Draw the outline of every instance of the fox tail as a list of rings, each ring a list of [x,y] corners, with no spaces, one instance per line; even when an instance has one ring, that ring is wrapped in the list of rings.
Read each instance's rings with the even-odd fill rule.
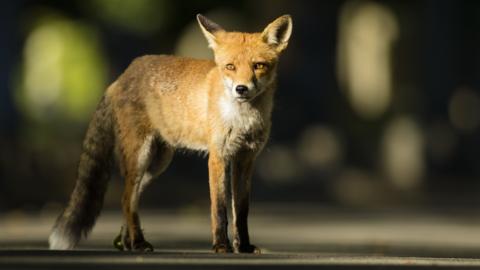
[[[67,205],[56,221],[49,238],[49,245],[50,249],[58,249],[60,250],[73,249],[80,240],[82,236],[86,237],[94,225],[103,205],[104,197],[110,176],[114,141],[113,120],[111,107],[107,97],[104,96],[102,100],[99,104],[89,125],[83,144],[83,150],[80,158],[75,186]]]

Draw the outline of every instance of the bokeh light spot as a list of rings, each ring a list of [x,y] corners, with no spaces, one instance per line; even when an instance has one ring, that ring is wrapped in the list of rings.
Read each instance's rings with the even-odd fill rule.
[[[405,190],[412,189],[419,185],[423,177],[425,168],[424,155],[424,143],[423,134],[418,125],[411,119],[407,117],[399,117],[389,123],[384,134],[382,145],[382,158],[384,171],[386,175],[395,187]]]
[[[89,117],[100,97],[106,84],[106,64],[100,47],[100,42],[93,28],[81,23],[58,17],[45,17],[38,21],[27,38],[23,52],[23,59],[20,84],[16,94],[16,101],[21,111],[29,118],[41,121],[47,121],[51,118],[84,121]]]
[[[298,154],[304,164],[308,165],[311,169],[318,169],[329,170],[335,168],[341,160],[343,155],[342,150],[342,146],[337,134],[330,128],[325,126],[316,125],[306,128],[303,132],[299,141],[298,150]]]
[[[378,3],[370,2],[351,2],[346,3],[342,9],[340,14],[337,68],[339,83],[345,91],[355,112],[362,117],[369,119],[377,118],[385,112],[391,102],[392,82],[392,71],[391,56],[392,46],[398,35],[399,27],[396,17],[390,9]]]

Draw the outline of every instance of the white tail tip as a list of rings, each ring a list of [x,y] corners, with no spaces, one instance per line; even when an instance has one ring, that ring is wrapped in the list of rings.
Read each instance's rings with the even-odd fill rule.
[[[75,243],[74,239],[63,231],[59,231],[56,227],[52,232],[49,237],[49,248],[52,250],[69,250],[74,248],[76,243]]]

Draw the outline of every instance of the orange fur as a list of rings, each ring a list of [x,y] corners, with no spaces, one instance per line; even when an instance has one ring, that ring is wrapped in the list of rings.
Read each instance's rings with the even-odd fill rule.
[[[259,252],[257,248],[249,243],[247,220],[251,175],[255,158],[267,141],[270,131],[277,63],[280,54],[287,46],[292,27],[291,17],[287,15],[280,17],[266,27],[262,33],[250,33],[228,32],[206,18],[198,14],[199,25],[215,55],[215,61],[171,56],[144,56],[134,60],[124,73],[109,87],[105,95],[105,100],[113,119],[113,128],[115,136],[115,149],[125,181],[123,204],[125,223],[117,247],[136,250],[152,250],[151,245],[144,240],[138,215],[138,203],[141,192],[151,178],[163,172],[170,162],[175,149],[183,148],[201,151],[209,154],[209,174],[213,243],[215,252]],[[234,238],[232,249],[227,232],[227,168],[231,165]]]

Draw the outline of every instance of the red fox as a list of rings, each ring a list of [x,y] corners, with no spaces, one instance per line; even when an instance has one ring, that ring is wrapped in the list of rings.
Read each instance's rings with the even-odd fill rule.
[[[68,204],[55,223],[49,238],[50,249],[73,249],[82,236],[86,237],[94,225],[101,210],[113,160],[117,160],[125,185],[122,203],[124,222],[120,234],[114,241],[114,246],[120,250],[153,251],[152,245],[146,241],[142,232],[138,211],[140,195],[150,181],[164,171],[169,164],[176,149],[186,148],[208,153],[209,182],[211,205],[211,226],[213,238],[213,251],[217,253],[260,253],[259,249],[250,243],[247,222],[253,165],[256,158],[268,140],[271,126],[271,118],[278,60],[281,53],[286,49],[292,30],[292,21],[289,15],[281,16],[268,25],[261,33],[226,32],[222,27],[199,14],[196,19],[214,54],[214,61],[162,55],[140,57],[134,60],[122,75],[108,87],[94,114],[87,130],[79,163],[76,184]],[[228,201],[228,169],[230,170],[232,215],[233,223],[233,246],[228,237],[227,205]]]

